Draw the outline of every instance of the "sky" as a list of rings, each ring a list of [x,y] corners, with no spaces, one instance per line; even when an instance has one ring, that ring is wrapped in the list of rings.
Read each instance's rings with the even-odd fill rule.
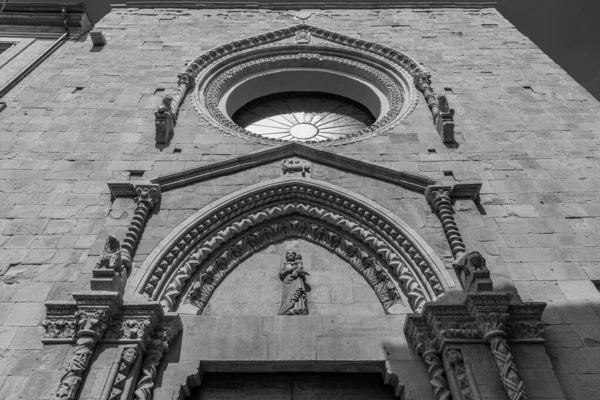
[[[600,101],[600,22],[597,18],[600,14],[600,0],[498,0],[497,9],[522,33],[528,37],[593,95]],[[83,0],[94,23],[99,20],[110,11],[110,4],[120,2],[117,0]],[[74,3],[82,0],[70,0]]]

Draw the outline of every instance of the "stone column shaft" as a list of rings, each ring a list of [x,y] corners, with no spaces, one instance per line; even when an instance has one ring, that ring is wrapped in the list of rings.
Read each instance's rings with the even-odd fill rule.
[[[134,256],[140,241],[149,216],[151,212],[160,199],[160,189],[158,185],[144,185],[136,188],[137,197],[133,200],[137,203],[131,225],[122,244],[122,258],[128,272],[130,272]]]
[[[444,186],[431,186],[426,189],[425,195],[428,202],[442,223],[442,227],[446,236],[455,261],[467,252],[461,235],[455,220],[454,217],[454,211],[450,195],[451,188]]]

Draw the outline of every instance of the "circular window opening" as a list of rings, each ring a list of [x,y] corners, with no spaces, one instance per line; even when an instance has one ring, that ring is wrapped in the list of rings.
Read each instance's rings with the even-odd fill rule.
[[[232,120],[238,125],[248,131],[266,138],[290,141],[320,141],[335,140],[353,133],[358,132],[375,123],[376,119],[367,107],[355,101],[342,96],[321,92],[285,92],[264,96],[253,100],[244,105],[232,115]]]

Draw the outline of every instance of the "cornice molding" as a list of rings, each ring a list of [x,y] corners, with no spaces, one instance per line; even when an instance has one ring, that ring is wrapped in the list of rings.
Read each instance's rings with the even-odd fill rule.
[[[150,0],[142,1],[131,0],[117,4],[113,4],[113,8],[174,8],[197,9],[226,9],[230,8],[239,9],[283,9],[287,10],[294,9],[392,9],[415,8],[458,8],[475,9],[494,8],[497,2],[493,1],[459,1],[437,0],[409,0],[383,1],[373,0],[351,1],[328,0],[316,1],[282,1],[260,0],[248,2],[242,2],[234,0],[201,1],[178,1]]]
[[[291,143],[260,152],[170,174],[151,180],[151,183],[159,185],[162,193],[178,188],[251,169],[259,166],[293,157],[298,157],[311,162],[368,177],[396,185],[418,193],[424,193],[427,187],[437,182],[424,176],[416,174],[398,171],[368,162],[359,160],[306,146],[298,143]],[[107,183],[113,197],[125,197],[134,196],[136,184],[128,182]]]
[[[46,37],[54,35],[60,36],[64,33],[66,24],[72,36],[78,35],[91,27],[92,23],[90,18],[83,3],[73,4],[68,4],[68,2],[44,3],[27,2],[27,3],[11,1],[7,3],[0,15],[0,36],[9,36]],[[44,27],[48,28],[46,32],[32,33],[31,25],[37,28]],[[62,13],[63,8],[66,12],[66,20]]]

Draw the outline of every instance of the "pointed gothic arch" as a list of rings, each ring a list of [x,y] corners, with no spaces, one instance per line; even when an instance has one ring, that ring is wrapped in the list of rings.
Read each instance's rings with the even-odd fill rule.
[[[152,300],[160,302],[166,310],[173,311],[190,286],[190,280],[195,274],[206,270],[209,264],[215,265],[214,281],[199,292],[198,305],[202,309],[219,283],[243,260],[263,248],[291,237],[300,237],[324,247],[350,263],[373,287],[384,308],[392,301],[394,291],[390,284],[394,283],[408,297],[411,308],[415,311],[421,310],[425,303],[436,300],[452,285],[441,261],[425,241],[404,222],[388,210],[360,195],[328,183],[312,179],[281,178],[250,186],[233,193],[201,209],[173,230],[148,257],[141,267],[146,273],[136,290]]]

